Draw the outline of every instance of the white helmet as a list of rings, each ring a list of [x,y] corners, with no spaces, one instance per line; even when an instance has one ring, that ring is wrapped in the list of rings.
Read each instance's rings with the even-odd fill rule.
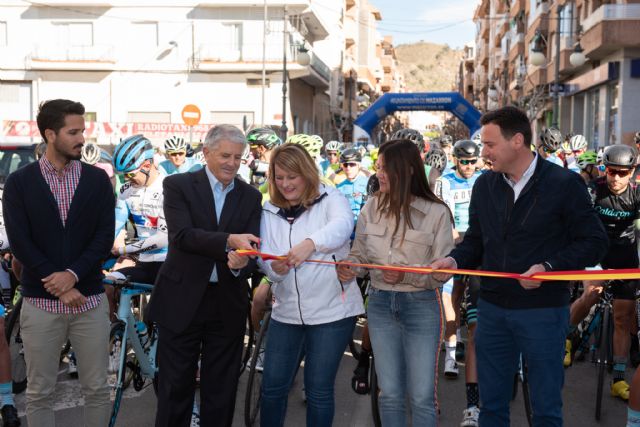
[[[166,140],[164,144],[165,150],[167,153],[183,151],[187,152],[187,145],[183,137],[172,136],[172,137]]]
[[[572,151],[582,150],[586,150],[588,147],[588,143],[586,139],[583,135],[577,134],[573,136],[572,136],[570,140],[570,146]]]
[[[194,153],[194,158],[203,165],[207,164],[206,163],[205,157],[203,152],[201,151]]]
[[[342,149],[342,143],[341,143],[338,141],[332,140],[327,143],[325,147],[325,151],[341,151]]]
[[[81,151],[81,161],[85,163],[90,165],[94,165],[100,160],[101,156],[101,151],[99,147],[94,143],[90,142],[84,144]]]

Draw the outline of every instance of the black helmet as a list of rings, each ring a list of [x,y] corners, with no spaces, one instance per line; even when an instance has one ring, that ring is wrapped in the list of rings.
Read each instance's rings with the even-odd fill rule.
[[[273,129],[269,128],[257,128],[252,130],[248,133],[246,138],[249,144],[254,145],[263,145],[268,151],[276,146],[281,145],[282,142],[280,138]]]
[[[195,153],[195,152],[191,144],[187,143],[186,148],[186,157],[193,157]]]
[[[631,168],[635,167],[637,154],[635,150],[630,146],[619,144],[606,147],[603,154],[603,162],[605,166],[613,166],[627,168]]]
[[[555,128],[547,128],[541,133],[540,138],[541,145],[549,152],[554,152],[560,149],[563,139],[561,132]]]
[[[453,143],[453,138],[449,135],[445,135],[441,137],[439,143],[441,147],[444,145],[452,145]]]
[[[359,151],[353,148],[350,148],[345,150],[341,153],[340,158],[340,163],[355,162],[361,162],[362,158],[362,157]]]
[[[480,150],[477,144],[470,140],[459,140],[454,144],[453,149],[453,155],[457,158],[469,158],[478,157],[480,153]]]
[[[417,145],[418,149],[422,152],[425,146],[424,142],[424,138],[422,134],[418,131],[414,129],[407,128],[397,130],[391,137],[391,140],[399,140],[404,139],[412,141],[413,143]]]
[[[442,173],[446,167],[447,163],[447,155],[442,149],[438,148],[433,148],[427,152],[425,158],[424,163],[438,170]]]

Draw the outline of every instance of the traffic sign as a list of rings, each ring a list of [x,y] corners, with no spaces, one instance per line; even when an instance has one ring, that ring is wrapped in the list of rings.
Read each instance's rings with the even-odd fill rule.
[[[196,105],[192,104],[188,104],[183,107],[181,115],[184,123],[189,126],[194,126],[199,123],[201,118],[201,114],[200,110]]]

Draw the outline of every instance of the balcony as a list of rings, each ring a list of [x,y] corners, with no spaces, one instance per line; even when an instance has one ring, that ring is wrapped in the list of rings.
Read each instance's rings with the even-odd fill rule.
[[[64,46],[49,44],[40,44],[35,46],[27,58],[30,63],[31,68],[44,69],[57,69],[66,70],[70,69],[87,70],[112,70],[116,61],[114,46],[110,45],[80,46]]]
[[[487,65],[488,63],[488,48],[487,44],[483,43],[479,45],[477,45],[477,59],[479,63],[483,65]]]
[[[581,43],[585,54],[591,59],[600,59],[619,49],[638,46],[638,35],[640,32],[640,4],[610,4],[603,5],[582,21],[583,35],[581,39]]]
[[[538,0],[537,5],[534,9],[529,11],[529,20],[528,24],[529,28],[534,27],[537,20],[547,21],[545,18],[549,11],[549,2],[545,0]]]
[[[509,14],[510,18],[515,18],[521,11],[524,12],[525,10],[525,0],[513,0],[511,6],[509,10]]]
[[[394,67],[393,66],[393,57],[389,55],[383,55],[381,59],[382,66],[385,73],[390,73]]]
[[[358,29],[357,24],[355,18],[347,14],[344,19],[345,48],[349,48],[356,43],[358,33]]]
[[[508,58],[509,62],[513,62],[519,55],[523,55],[525,50],[524,35],[523,33],[519,33],[514,37],[512,37],[511,44],[508,54]]]
[[[536,87],[547,83],[547,67],[540,67],[530,66],[527,71],[528,77],[525,81],[525,89]]]
[[[480,29],[479,33],[481,37],[486,39],[489,38],[490,30],[490,23],[488,18],[481,18],[480,20],[479,18],[480,25]]]

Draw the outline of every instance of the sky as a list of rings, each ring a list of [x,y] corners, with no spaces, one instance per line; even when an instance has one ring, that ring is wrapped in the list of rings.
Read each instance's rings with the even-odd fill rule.
[[[368,1],[381,11],[382,21],[378,22],[379,32],[383,35],[393,35],[394,45],[424,41],[442,44],[448,44],[451,48],[462,47],[475,38],[475,26],[472,20],[474,12],[478,2],[474,0],[370,0]]]

